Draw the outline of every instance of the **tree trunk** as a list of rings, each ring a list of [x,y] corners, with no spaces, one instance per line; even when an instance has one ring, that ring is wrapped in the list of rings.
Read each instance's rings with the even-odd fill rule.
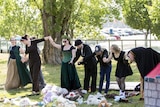
[[[147,30],[147,32],[145,34],[145,47],[148,47],[148,38],[149,30]]]
[[[61,8],[58,9],[60,10],[57,10],[56,5],[56,0],[43,0],[43,10],[41,10],[43,25],[44,32],[44,36],[48,36],[48,35],[52,36],[53,39],[56,43],[61,44],[61,36],[68,33],[69,32],[67,32],[69,28],[68,24],[70,19],[72,8],[71,4],[72,3],[68,4],[69,1],[73,1],[74,0],[64,1],[64,3],[62,3]],[[61,50],[59,50],[55,48],[51,45],[49,41],[47,41],[44,43],[43,56],[43,62],[46,63],[60,64],[61,62]]]
[[[49,41],[47,41],[44,43],[44,47],[42,55],[43,61],[43,63],[50,63],[50,64],[52,63],[57,64],[61,63],[60,51],[56,49],[51,45]],[[50,36],[54,35],[54,34],[50,32],[50,28],[53,28],[50,26],[54,26],[54,22],[53,24],[49,22],[53,22],[52,19],[53,21],[53,17],[49,15],[50,14],[46,12],[46,5],[48,5],[46,0],[43,0],[44,6],[42,11],[41,12],[42,16],[43,28],[44,32],[44,36],[49,36],[50,34]],[[58,40],[60,40],[59,38]]]

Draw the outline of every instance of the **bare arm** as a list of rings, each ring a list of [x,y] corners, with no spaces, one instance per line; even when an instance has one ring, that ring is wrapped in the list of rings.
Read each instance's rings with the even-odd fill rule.
[[[73,61],[76,56],[76,49],[73,49],[72,52],[72,57],[69,63],[73,64]]]
[[[25,55],[25,51],[21,48],[19,48],[20,54],[22,54],[21,62],[23,63],[28,61],[28,57],[26,53]]]
[[[60,44],[56,44],[53,40],[51,36],[49,38],[50,43],[56,48],[59,49],[61,49],[61,45]]]
[[[125,60],[128,60],[129,59],[127,55],[128,52],[125,52],[124,57]]]
[[[111,51],[108,57],[108,58],[103,57],[105,58],[103,58],[103,62],[107,63],[111,61],[112,57],[112,54]]]
[[[20,46],[19,50],[20,54],[25,54],[25,52]]]
[[[24,54],[24,55],[21,59],[22,64],[23,63],[28,61],[29,60],[28,55],[29,54]]]
[[[52,36],[48,36],[44,37],[44,39],[45,41],[50,39],[51,37]]]

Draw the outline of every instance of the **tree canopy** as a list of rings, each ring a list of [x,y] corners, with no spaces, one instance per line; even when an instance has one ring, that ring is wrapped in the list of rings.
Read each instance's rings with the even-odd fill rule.
[[[1,0],[0,3],[1,8],[0,9],[1,13],[0,18],[1,18],[0,23],[1,24],[0,29],[0,36],[8,38],[11,36],[19,35],[23,35],[27,33],[28,34],[35,36],[40,35],[42,35],[42,28],[41,17],[39,13],[39,10],[36,8],[31,7],[27,1],[23,0]]]
[[[0,1],[1,20],[0,35],[4,37],[9,38],[10,36],[19,35],[29,34],[30,35],[38,35],[42,36],[44,35],[43,31],[44,31],[42,26],[43,24],[43,20],[41,16],[44,15],[43,12],[47,13],[50,17],[52,16],[56,17],[51,19],[57,24],[53,27],[52,25],[51,35],[54,32],[58,32],[65,33],[70,36],[75,38],[78,37],[82,37],[87,39],[91,38],[95,38],[98,34],[98,30],[102,27],[102,25],[105,21],[105,17],[117,17],[119,16],[119,12],[117,8],[110,4],[113,4],[112,0],[57,0],[6,0],[4,1]],[[67,22],[65,26],[62,27],[63,22],[62,21],[65,17],[67,21]],[[62,31],[60,30],[63,29]]]
[[[158,0],[116,0],[117,4],[120,4],[122,9],[122,13],[125,20],[128,25],[133,28],[145,31],[146,37],[145,39],[147,40],[147,37],[150,32],[151,35],[151,33],[156,35],[158,38],[160,35],[160,31],[158,29],[160,28],[159,21],[160,17],[158,13],[160,9],[159,3],[160,1]],[[147,47],[147,43],[146,41],[146,45]]]
[[[152,22],[151,24],[151,19],[150,19],[148,11],[146,7],[144,6],[147,5],[148,5],[148,0],[120,0],[120,3],[122,8],[122,12],[125,20],[127,24],[133,28],[143,30],[144,28],[147,32],[146,39],[149,31],[150,29],[151,31]],[[117,2],[119,2],[118,0]]]
[[[0,25],[1,23],[0,30],[0,36],[8,38],[11,36],[28,34],[28,35],[41,37],[51,35],[56,42],[61,44],[61,36],[65,34],[69,36],[74,39],[78,38],[89,39],[100,39],[99,32],[97,32],[101,29],[102,25],[106,20],[106,18],[111,19],[115,18],[120,19],[121,14],[126,23],[133,28],[147,31],[146,38],[149,32],[154,33],[152,34],[160,35],[160,30],[159,32],[160,24],[160,16],[158,13],[160,9],[160,4],[159,0],[1,0],[0,3]],[[43,54],[44,62],[49,63],[60,63],[61,59],[60,52],[52,47],[50,45],[47,41],[44,46]]]
[[[53,1],[49,1],[43,0],[43,7],[38,9],[42,10],[41,11],[43,24],[44,34],[45,35],[51,35],[55,41],[56,42],[61,44],[61,36],[63,35],[67,35],[71,37],[72,38],[81,37],[81,39],[85,37],[91,37],[95,39],[97,30],[102,26],[102,22],[104,22],[106,15],[108,12],[108,16],[118,15],[117,14],[118,11],[114,13],[110,12],[109,13],[109,9],[116,11],[112,6],[108,5],[112,1],[102,0],[90,0],[92,1],[84,0],[65,0]],[[50,50],[51,51],[45,50],[51,45],[47,43],[45,45],[46,48],[44,49],[44,61],[48,63],[52,63],[52,62],[56,63],[60,63],[61,60],[56,58],[60,58],[60,54],[56,49],[50,48]]]
[[[152,33],[156,34],[159,39],[160,37],[160,29],[159,31],[160,27],[160,13],[159,15],[160,7],[160,0],[152,0],[152,4],[148,6],[146,6],[149,12],[150,18],[152,22],[153,25],[152,28],[151,32],[152,30],[151,34]]]

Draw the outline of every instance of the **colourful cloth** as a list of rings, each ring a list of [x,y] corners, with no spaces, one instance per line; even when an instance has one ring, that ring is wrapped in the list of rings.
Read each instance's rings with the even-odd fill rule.
[[[147,73],[147,77],[152,78],[156,78],[156,76],[160,75],[160,63],[158,63],[156,67],[148,74]]]

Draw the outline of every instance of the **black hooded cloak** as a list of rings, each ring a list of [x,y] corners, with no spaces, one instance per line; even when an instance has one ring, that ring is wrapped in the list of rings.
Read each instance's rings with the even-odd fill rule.
[[[156,66],[160,61],[160,53],[159,53],[151,48],[137,47],[138,48],[134,48],[129,51],[129,52],[133,52],[133,53],[135,56],[135,61],[137,64],[138,69],[140,73],[143,78],[154,68],[156,67]]]

